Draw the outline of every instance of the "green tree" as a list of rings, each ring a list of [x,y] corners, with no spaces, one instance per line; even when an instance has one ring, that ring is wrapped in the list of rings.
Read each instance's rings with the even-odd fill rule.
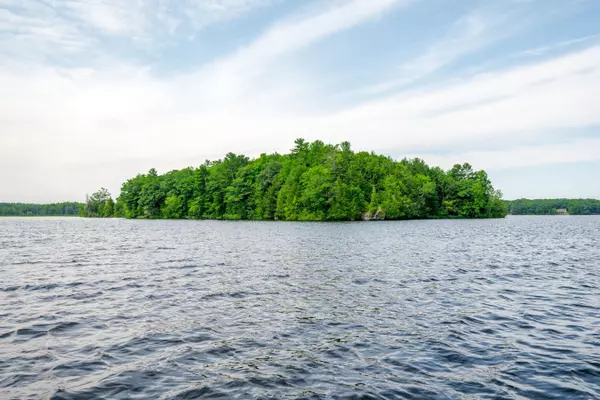
[[[87,217],[103,217],[105,212],[106,205],[110,202],[111,206],[110,213],[106,216],[112,216],[112,199],[110,194],[107,189],[103,188],[94,193],[90,196],[86,196],[86,202],[84,206],[84,210],[83,215]]]
[[[494,189],[485,171],[477,171],[469,164],[458,164],[448,171],[430,167],[421,159],[405,159],[398,162],[388,157],[366,152],[353,152],[350,143],[344,142],[338,145],[325,144],[321,141],[308,142],[298,138],[288,155],[264,154],[253,160],[243,155],[228,153],[222,160],[208,161],[195,168],[190,167],[161,174],[153,169],[123,182],[120,195],[114,204],[109,193],[102,190],[88,198],[83,209],[84,216],[123,216],[129,218],[260,219],[299,220],[356,220],[363,214],[391,219],[456,217],[469,218],[503,217],[507,206],[515,213],[525,209],[524,202],[506,203],[501,200],[501,193]],[[567,202],[563,204],[531,205],[550,213],[559,205],[581,213],[592,213],[596,209],[589,203]]]
[[[301,184],[302,189],[300,193],[300,200],[301,210],[298,217],[302,220],[314,220],[321,221],[327,219],[331,198],[332,190],[331,174],[330,170],[321,165],[317,165],[304,172],[301,177]]]
[[[166,197],[164,204],[161,208],[161,214],[162,218],[173,219],[179,219],[183,217],[184,213],[183,204],[179,197],[173,195],[169,195],[171,196]]]
[[[102,217],[109,218],[109,217],[113,217],[114,211],[114,204],[115,204],[112,198],[110,196],[104,203],[104,205],[102,211]]]

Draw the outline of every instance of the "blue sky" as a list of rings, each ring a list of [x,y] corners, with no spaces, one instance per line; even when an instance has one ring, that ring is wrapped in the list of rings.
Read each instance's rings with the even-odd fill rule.
[[[396,158],[419,157],[447,169],[457,162],[467,162],[486,170],[507,199],[522,197],[600,197],[600,53],[600,2],[596,0],[215,0],[0,0],[0,201],[43,202],[81,199],[103,185],[116,195],[123,180],[154,167],[161,172],[201,163],[231,151],[252,156],[265,152],[287,152],[296,137],[335,143],[350,140],[355,150],[373,150]]]

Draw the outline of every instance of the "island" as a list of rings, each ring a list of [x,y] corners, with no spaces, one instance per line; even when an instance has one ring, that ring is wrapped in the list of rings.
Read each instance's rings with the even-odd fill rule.
[[[289,154],[261,154],[256,160],[230,152],[221,160],[208,161],[197,167],[191,167],[160,174],[154,169],[145,174],[139,174],[123,183],[120,194],[115,202],[104,187],[87,198],[80,214],[87,217],[117,217],[134,218],[256,220],[317,221],[388,220],[442,218],[504,218],[508,212],[500,191],[494,189],[485,171],[475,171],[469,163],[456,165],[448,171],[428,165],[418,158],[395,161],[390,157],[369,152],[354,152],[349,142],[333,145],[318,141],[309,142],[298,138]]]

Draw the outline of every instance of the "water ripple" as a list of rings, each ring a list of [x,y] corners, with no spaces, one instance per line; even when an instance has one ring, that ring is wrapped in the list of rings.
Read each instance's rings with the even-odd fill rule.
[[[249,222],[99,220],[51,218],[2,218],[0,224],[3,240],[0,255],[0,398],[5,399],[282,399],[405,399],[506,398],[583,399],[600,398],[600,245],[600,217],[513,217],[502,220],[468,221],[419,221],[380,223],[271,223]]]

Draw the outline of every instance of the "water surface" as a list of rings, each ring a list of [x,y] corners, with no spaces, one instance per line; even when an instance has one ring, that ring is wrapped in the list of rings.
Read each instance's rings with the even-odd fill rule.
[[[0,398],[5,399],[202,399],[207,398],[272,399],[386,399],[525,398],[588,399],[600,397],[600,217],[511,217],[500,220],[415,221],[370,223],[315,223],[99,220],[71,218],[0,218]]]

